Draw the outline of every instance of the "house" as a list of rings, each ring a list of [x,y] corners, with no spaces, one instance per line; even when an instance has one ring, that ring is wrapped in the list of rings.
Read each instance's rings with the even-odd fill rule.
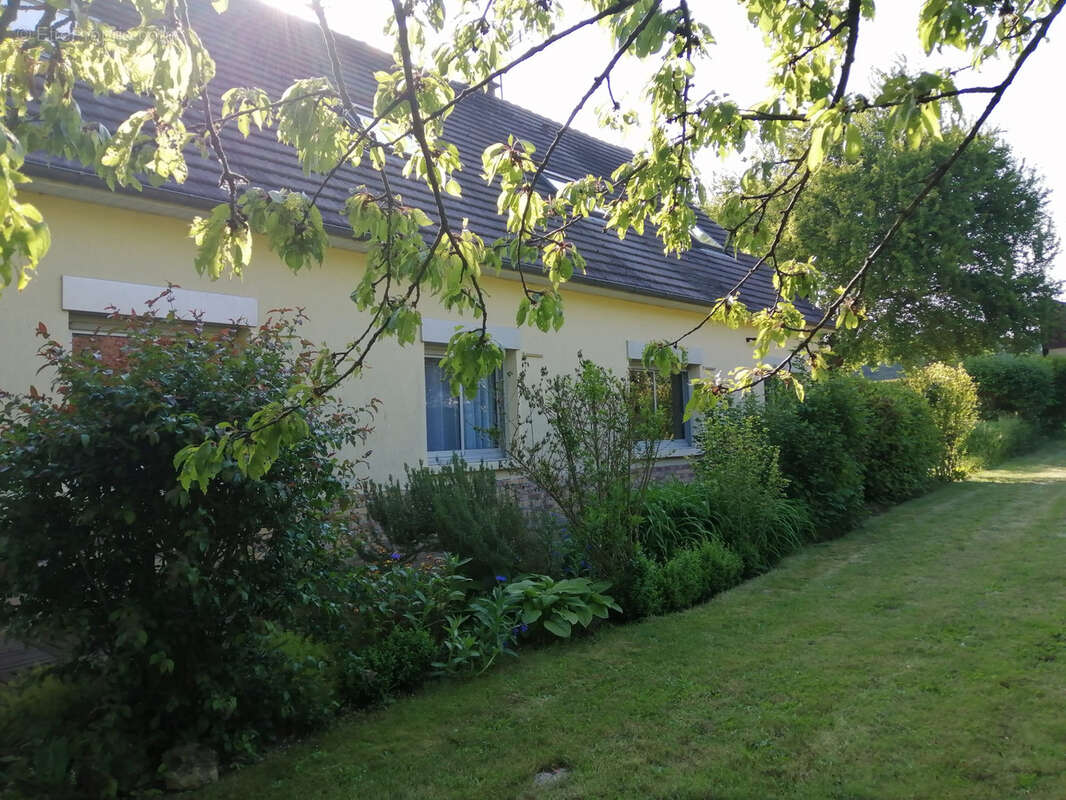
[[[35,328],[40,320],[58,337],[76,344],[98,329],[108,307],[139,308],[170,282],[179,285],[174,306],[181,315],[198,308],[208,323],[226,324],[238,319],[254,326],[276,307],[304,307],[311,318],[304,331],[307,338],[340,346],[367,321],[348,299],[366,260],[359,243],[346,234],[340,209],[351,187],[378,182],[371,169],[345,169],[322,195],[319,203],[333,245],[322,267],[294,275],[258,241],[252,265],[242,280],[198,278],[192,266],[194,246],[187,234],[190,218],[224,200],[215,162],[190,155],[188,180],[139,191],[108,192],[90,170],[61,160],[31,155],[25,170],[35,179],[26,194],[42,210],[53,231],[53,246],[37,275],[23,292],[8,291],[0,300],[6,346],[0,358],[0,389],[17,392],[48,380],[37,375]],[[652,233],[617,238],[594,216],[573,227],[572,236],[587,260],[587,271],[566,287],[567,323],[559,334],[513,326],[521,286],[513,273],[484,279],[493,338],[507,351],[504,370],[483,382],[475,397],[452,398],[440,378],[439,355],[457,326],[471,323],[424,304],[421,343],[403,348],[388,339],[377,347],[364,376],[341,386],[341,397],[357,405],[374,396],[382,401],[371,440],[373,476],[401,473],[405,463],[442,461],[458,451],[469,460],[502,463],[507,445],[477,431],[515,413],[514,374],[522,361],[564,372],[576,366],[578,353],[617,372],[640,371],[639,358],[646,341],[674,336],[690,328],[755,262],[723,247],[726,232],[701,214],[699,242],[681,258],[666,256]],[[234,86],[259,85],[276,97],[295,78],[330,74],[318,27],[251,0],[232,0],[228,12],[218,17],[207,0],[194,0],[192,19],[217,61],[216,93]],[[560,126],[503,99],[481,93],[460,105],[448,121],[445,137],[459,146],[465,167],[458,176],[463,197],[450,199],[450,212],[490,242],[504,233],[496,212],[496,191],[481,178],[480,155],[484,147],[513,135],[531,141],[542,154]],[[751,361],[749,330],[707,325],[687,340],[688,370],[669,384],[675,435],[664,451],[663,470],[679,469],[692,451],[691,427],[680,419],[690,379]],[[264,186],[313,191],[318,181],[303,174],[291,152],[268,131],[244,139],[231,130],[225,140],[233,170]],[[542,191],[552,192],[551,180],[609,174],[632,154],[578,131],[564,135]],[[390,56],[342,36],[338,44],[355,102],[369,106],[374,88],[372,72],[392,65]],[[135,97],[97,98],[79,97],[86,118],[102,120],[111,130],[144,102]],[[775,302],[768,274],[759,274],[740,297],[752,309]],[[433,207],[425,186],[402,179],[397,169],[393,185],[408,204]],[[131,6],[110,9],[108,21],[133,23]]]

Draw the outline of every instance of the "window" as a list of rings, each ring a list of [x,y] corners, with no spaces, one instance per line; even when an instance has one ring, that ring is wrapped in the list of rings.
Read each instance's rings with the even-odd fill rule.
[[[666,378],[662,377],[658,372],[641,367],[631,367],[629,375],[638,397],[644,407],[649,407],[654,411],[660,411],[668,415],[670,438],[675,441],[688,441],[687,425],[684,421],[684,410],[687,402],[688,380],[687,372],[683,371]]]
[[[698,225],[694,225],[691,231],[691,235],[694,240],[702,244],[718,249],[722,249],[723,245],[712,237],[711,235]]]
[[[470,394],[462,389],[458,397],[453,396],[440,364],[440,357],[425,358],[427,449],[430,454],[444,455],[459,452],[486,459],[502,457],[502,449],[496,433],[500,426],[500,406],[499,389],[502,382],[498,371],[480,381],[476,394]]]

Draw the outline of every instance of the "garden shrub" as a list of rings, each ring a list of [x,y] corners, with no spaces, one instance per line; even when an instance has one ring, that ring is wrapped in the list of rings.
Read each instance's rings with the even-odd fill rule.
[[[344,695],[348,701],[358,706],[383,702],[398,692],[415,688],[431,673],[433,662],[437,659],[440,647],[427,630],[401,625],[393,628],[375,643],[365,646],[358,651],[341,653],[339,657]]]
[[[780,447],[772,441],[763,417],[755,406],[749,404],[743,408],[724,408],[708,416],[697,439],[703,453],[694,462],[699,487],[706,495],[711,516],[709,526],[731,550],[742,558],[746,574],[751,575],[764,571],[801,544],[811,531],[810,515],[802,500],[793,500],[786,496],[789,485],[779,462]]]
[[[852,528],[865,514],[864,466],[866,462],[866,450],[871,434],[869,410],[859,388],[860,378],[838,377],[812,383],[807,389],[804,401],[800,402],[791,393],[779,392],[773,394],[766,402],[765,417],[769,440],[778,447],[780,468],[788,483],[788,491],[791,496],[802,501],[811,514],[816,532],[822,539],[840,536]]]
[[[1017,414],[1028,421],[1042,425],[1053,395],[1053,381],[1052,368],[1048,361],[1040,357],[1024,355],[997,354],[976,356],[965,359],[964,366],[977,385],[980,414],[983,419],[990,420],[1005,414]]]
[[[551,497],[564,515],[574,548],[593,576],[611,582],[612,592],[624,609],[629,609],[644,498],[661,441],[668,437],[665,413],[652,413],[644,407],[642,391],[627,380],[581,357],[574,375],[549,375],[544,369],[539,381],[531,381],[523,370],[518,379],[518,393],[528,414],[514,426],[508,449],[509,459],[516,470]]]
[[[709,588],[705,584],[703,566],[699,551],[692,547],[679,550],[659,568],[657,577],[665,611],[674,611],[689,608],[701,600],[707,593]]]
[[[717,538],[707,538],[697,546],[704,589],[704,597],[709,597],[737,585],[743,579],[744,564],[742,559]]]
[[[380,560],[348,565],[333,575],[322,605],[329,613],[315,615],[306,622],[318,639],[329,647],[344,701],[355,706],[384,701],[393,692],[414,686],[429,673],[431,663],[438,657],[448,617],[465,609],[470,579],[459,573],[463,561],[453,556],[427,560],[418,565],[403,563],[398,554],[385,552]],[[412,645],[410,656],[411,672],[405,672],[397,660],[405,642]]]
[[[862,380],[857,385],[867,404],[869,423],[869,436],[864,457],[864,497],[868,503],[896,503],[911,497],[928,488],[937,466],[943,461],[942,438],[931,408],[924,396],[900,381],[878,381]]]
[[[270,403],[284,402],[301,382],[315,354],[294,348],[296,320],[272,320],[252,334],[181,325],[172,319],[137,318],[127,326],[122,365],[109,365],[89,351],[72,355],[50,339],[42,350],[55,373],[54,396],[6,397],[0,414],[0,594],[19,602],[0,604],[0,624],[11,638],[57,640],[69,644],[71,659],[55,672],[77,682],[92,682],[99,688],[83,728],[100,730],[109,724],[131,735],[153,771],[161,753],[177,742],[191,739],[233,755],[278,732],[257,728],[269,716],[249,700],[255,663],[269,650],[275,624],[293,628],[318,603],[320,579],[332,570],[345,552],[332,516],[346,501],[350,466],[336,461],[333,452],[362,442],[365,431],[360,411],[322,404],[289,415],[307,430],[301,442],[281,452],[266,474],[253,479],[225,459],[217,478],[206,489],[185,489],[177,482],[174,461],[179,450],[215,435],[218,424],[247,419]],[[304,677],[283,669],[268,676],[290,694]],[[70,774],[85,772],[72,760]]]
[[[709,490],[700,481],[684,482],[675,478],[649,485],[645,498],[638,532],[640,545],[644,553],[661,562],[668,560],[674,552],[684,547],[696,544],[714,535],[714,516],[711,511]]]
[[[287,630],[277,630],[263,640],[261,655],[249,668],[239,703],[248,708],[247,716],[252,719],[257,711],[262,715],[257,729],[285,735],[307,731],[328,721],[340,709],[339,673],[334,655],[327,646],[299,633]]]
[[[455,455],[451,463],[436,470],[422,465],[416,468],[407,467],[404,484],[391,479],[382,484],[371,481],[367,483],[367,508],[371,518],[378,522],[387,541],[406,555],[443,551],[461,556],[466,562],[464,572],[484,585],[491,585],[496,575],[543,571],[551,567],[549,543],[541,540],[546,530],[541,520],[526,520],[513,493],[498,484],[494,470],[483,465],[473,468]]]
[[[17,676],[0,691],[0,750],[3,754],[3,770],[0,774],[0,794],[6,797],[13,791],[15,797],[77,798],[133,791],[147,787],[157,765],[152,761],[147,747],[135,731],[123,727],[124,716],[120,709],[105,707],[100,697],[109,693],[105,685],[94,679],[75,680],[58,676],[45,669],[38,669]]]
[[[633,612],[630,616],[641,617],[688,608],[734,586],[741,581],[744,571],[744,561],[716,537],[712,536],[701,541],[679,549],[666,562],[658,562],[639,552],[637,558]]]
[[[905,380],[906,384],[925,398],[931,410],[940,435],[941,454],[934,475],[943,480],[954,480],[964,475],[966,442],[978,420],[978,410],[977,387],[972,377],[960,366],[953,367],[943,363],[936,363],[908,371]]]
[[[627,599],[628,605],[624,610],[627,616],[634,619],[663,614],[665,601],[660,580],[661,563],[649,558],[638,545],[633,563],[631,585]]]
[[[992,467],[1013,456],[1027,452],[1039,444],[1041,437],[1041,429],[1033,422],[1018,415],[1005,415],[993,420],[981,420],[975,427],[968,438],[966,446],[966,453],[973,469]]]

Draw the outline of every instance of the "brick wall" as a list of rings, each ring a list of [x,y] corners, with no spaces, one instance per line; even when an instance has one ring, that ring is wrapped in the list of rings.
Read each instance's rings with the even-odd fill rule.
[[[99,353],[101,362],[108,367],[120,368],[126,364],[126,358],[122,350],[127,341],[125,337],[111,336],[104,334],[95,334],[73,333],[72,338],[72,348],[74,353],[80,353],[87,350]]]

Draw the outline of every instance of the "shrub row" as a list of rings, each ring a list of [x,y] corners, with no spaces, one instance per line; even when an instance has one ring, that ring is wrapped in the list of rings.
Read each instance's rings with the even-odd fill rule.
[[[976,420],[976,392],[972,380],[960,369],[936,365],[912,374],[908,381],[874,382],[855,377],[841,377],[811,385],[802,404],[792,395],[775,395],[765,404],[750,402],[717,411],[706,418],[699,439],[702,453],[694,462],[696,480],[686,483],[671,481],[649,487],[646,494],[633,587],[626,595],[631,616],[674,611],[701,601],[739,581],[770,569],[777,561],[813,537],[826,538],[842,534],[860,520],[869,506],[898,502],[926,490],[938,476],[954,476],[961,472],[964,443]]]
[[[927,489],[935,479],[956,477],[961,471],[964,442],[976,421],[976,395],[973,383],[960,368],[934,365],[911,374],[906,380],[873,382],[859,377],[844,376],[812,384],[803,403],[788,395],[775,395],[767,404],[765,414],[773,442],[780,448],[782,469],[790,482],[790,495],[804,502],[813,516],[819,537],[832,537],[850,530],[863,516],[869,506],[900,502]]]
[[[962,473],[968,460],[987,465],[1020,451],[1066,417],[1066,362],[999,356],[971,360],[977,384],[961,369],[934,365],[893,383],[842,377],[812,384],[803,403],[784,395],[719,410],[705,419],[693,482],[649,483],[665,421],[621,379],[585,360],[573,375],[518,381],[529,414],[548,422],[546,435],[511,442],[514,467],[555,499],[561,516],[526,516],[490,470],[454,461],[440,469],[409,469],[404,480],[368,485],[368,508],[389,546],[350,528],[343,513],[350,467],[331,456],[339,446],[361,443],[367,430],[359,411],[318,405],[289,418],[306,427],[307,437],[258,478],[225,461],[214,484],[197,490],[175,484],[174,453],[293,395],[315,354],[290,350],[296,322],[272,323],[251,339],[143,319],[129,329],[123,364],[115,369],[87,352],[73,356],[49,340],[43,351],[57,374],[57,397],[5,397],[0,424],[0,591],[20,602],[0,605],[0,620],[17,638],[58,638],[72,647],[72,661],[7,693],[0,714],[0,747],[6,754],[4,781],[29,795],[111,794],[152,788],[172,745],[196,741],[231,761],[248,757],[264,744],[320,725],[342,708],[378,703],[435,675],[477,674],[526,642],[568,636],[617,611],[635,617],[684,609],[763,571],[807,540],[840,535],[860,521],[869,506],[897,502]]]
[[[1034,355],[997,354],[971,357],[964,361],[965,368],[978,385],[981,419],[990,420],[1007,415],[1014,415],[1044,429],[1059,429],[1066,420],[1066,357],[1047,358]]]

